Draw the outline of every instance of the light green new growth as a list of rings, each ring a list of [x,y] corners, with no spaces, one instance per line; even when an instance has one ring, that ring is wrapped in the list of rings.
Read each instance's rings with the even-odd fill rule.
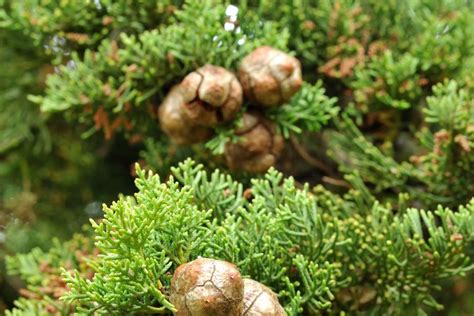
[[[78,313],[168,313],[174,310],[167,297],[171,276],[177,266],[200,256],[222,259],[235,263],[243,274],[264,283],[278,293],[280,300],[290,315],[306,312],[317,314],[323,310],[344,311],[367,309],[377,313],[400,314],[413,303],[421,309],[425,306],[440,308],[431,295],[440,279],[463,274],[474,267],[464,253],[464,249],[474,238],[474,201],[454,212],[441,207],[432,212],[410,208],[394,214],[390,205],[382,205],[369,197],[364,198],[367,203],[356,202],[361,191],[353,191],[343,198],[321,188],[311,192],[307,186],[299,190],[292,178],[285,179],[276,170],[270,170],[264,178],[251,180],[251,197],[244,198],[242,185],[217,170],[209,176],[202,166],[188,160],[172,170],[179,182],[172,178],[163,184],[157,176],[138,168],[136,184],[139,191],[132,197],[122,197],[106,209],[103,221],[93,223],[99,256],[91,259],[90,265],[95,272],[93,279],[86,279],[75,273],[65,273],[71,291],[62,298],[73,305]]]
[[[202,251],[211,233],[208,228],[211,211],[200,211],[193,203],[192,191],[188,188],[179,189],[177,183],[172,180],[162,184],[157,176],[137,169],[138,178],[136,184],[139,191],[134,197],[122,197],[110,206],[104,208],[104,218],[100,223],[92,222],[96,235],[96,246],[100,252],[98,259],[91,264],[95,272],[93,280],[86,280],[76,275],[67,275],[66,278],[72,291],[64,297],[68,301],[81,301],[78,311],[94,311],[101,314],[120,311],[128,313],[139,312],[157,312],[175,309],[167,299],[163,291],[169,284],[171,275],[169,271],[197,256]]]

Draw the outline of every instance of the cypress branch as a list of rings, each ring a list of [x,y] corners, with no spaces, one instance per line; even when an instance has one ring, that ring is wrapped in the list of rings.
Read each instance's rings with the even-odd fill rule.
[[[188,160],[172,170],[181,184],[172,179],[162,184],[158,177],[137,167],[137,193],[132,197],[124,197],[104,208],[105,216],[101,222],[92,222],[98,256],[89,257],[87,264],[94,272],[92,279],[87,278],[76,268],[75,272],[62,271],[71,291],[62,296],[69,307],[80,313],[110,313],[171,312],[175,309],[166,296],[171,274],[177,266],[200,256],[224,259],[235,263],[243,275],[256,279],[274,289],[290,314],[305,311],[315,315],[325,309],[338,310],[368,309],[378,313],[401,313],[411,304],[441,308],[432,297],[432,292],[438,289],[437,281],[457,275],[463,275],[474,268],[465,252],[474,237],[474,200],[455,212],[440,206],[433,212],[411,208],[399,213],[393,213],[389,205],[385,206],[376,201],[365,210],[358,210],[355,200],[356,190],[342,198],[320,189],[312,193],[307,186],[298,190],[293,179],[283,179],[281,174],[273,170],[269,171],[264,178],[253,180],[251,187],[252,197],[249,202],[242,197],[242,186],[216,170],[210,177],[202,166]],[[29,280],[31,290],[35,290],[34,270],[38,263],[30,264],[22,263],[24,268],[11,264],[12,272],[21,273]],[[219,195],[223,195],[228,199],[205,212],[208,206],[218,200]],[[30,303],[20,304],[20,308],[32,308]],[[35,252],[24,258],[33,258],[39,254]],[[21,256],[15,262],[24,262]],[[217,216],[212,220],[213,210]]]

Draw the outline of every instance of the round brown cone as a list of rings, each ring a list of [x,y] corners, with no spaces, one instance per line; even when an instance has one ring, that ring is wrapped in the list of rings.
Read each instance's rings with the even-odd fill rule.
[[[302,83],[301,66],[299,61],[295,58],[281,51],[268,46],[263,46],[256,49],[242,60],[239,70],[239,77],[245,96],[255,104],[267,107],[276,106],[280,105],[290,100],[293,95],[301,88]]]
[[[255,173],[262,173],[275,164],[284,146],[284,141],[282,137],[276,133],[274,126],[271,122],[265,119],[257,113],[248,112],[243,115],[242,121],[242,126],[235,131],[236,135],[241,136],[240,140],[236,143],[228,142],[225,147],[225,158],[230,169],[240,170]]]
[[[190,123],[201,126],[211,127],[215,126],[219,123],[228,121],[233,119],[242,106],[243,95],[242,88],[235,75],[224,68],[211,65],[206,65],[187,75],[180,84],[183,90],[184,107],[183,112]]]
[[[177,310],[175,315],[180,316],[240,316],[242,312],[243,296],[243,281],[240,274],[235,265],[225,261],[204,258],[200,258],[182,265],[177,268],[172,279],[171,284],[170,300]]]
[[[181,86],[177,85],[170,91],[160,106],[158,111],[160,124],[163,131],[175,142],[179,144],[191,144],[204,141],[212,136],[212,130],[209,128],[204,126],[194,125],[189,122],[183,112],[183,107],[185,103]]]
[[[244,279],[244,304],[242,316],[287,316],[286,312],[280,304],[277,297],[274,292],[267,287],[260,283],[251,279]]]

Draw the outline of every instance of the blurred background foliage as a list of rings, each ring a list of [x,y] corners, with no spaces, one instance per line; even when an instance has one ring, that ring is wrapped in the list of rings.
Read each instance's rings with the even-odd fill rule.
[[[455,208],[474,196],[474,25],[474,2],[466,0],[377,0],[274,1],[266,0],[233,2],[239,9],[238,21],[231,20],[225,13],[229,3],[220,1],[188,1],[106,0],[96,1],[0,0],[0,310],[10,307],[22,285],[18,278],[6,276],[3,257],[8,254],[25,253],[37,246],[46,251],[53,245],[53,239],[68,240],[90,218],[102,216],[101,204],[111,202],[120,194],[133,193],[133,163],[138,161],[165,177],[175,163],[191,155],[210,169],[223,165],[203,146],[180,147],[173,144],[160,132],[154,111],[170,87],[190,71],[208,62],[235,67],[244,53],[265,42],[290,51],[302,62],[305,81],[313,84],[320,79],[328,97],[336,97],[340,115],[317,133],[305,131],[290,138],[277,168],[298,181],[324,185],[339,194],[357,187],[357,178],[381,201],[396,201],[400,192],[409,192],[411,206],[434,208],[438,203]],[[449,281],[437,299],[447,307],[443,314],[471,316],[474,310],[473,274],[469,278]],[[236,25],[231,33],[222,26],[230,21]],[[125,120],[130,121],[135,128],[128,129]],[[237,174],[244,182],[249,176]]]

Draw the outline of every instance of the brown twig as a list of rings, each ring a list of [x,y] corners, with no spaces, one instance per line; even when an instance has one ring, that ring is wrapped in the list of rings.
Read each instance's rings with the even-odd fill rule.
[[[332,172],[330,168],[321,161],[318,159],[312,156],[311,155],[298,141],[294,136],[290,136],[290,140],[294,148],[299,155],[309,164],[319,169],[325,173],[328,174],[332,174]]]
[[[341,179],[337,179],[325,176],[323,176],[322,179],[323,182],[337,186],[339,186],[344,187],[349,189],[352,188],[350,184],[347,182]]]

